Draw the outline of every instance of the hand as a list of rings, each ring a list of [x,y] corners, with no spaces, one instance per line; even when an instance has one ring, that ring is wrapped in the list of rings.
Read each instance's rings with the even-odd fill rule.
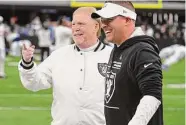
[[[33,45],[32,45],[28,47],[27,48],[25,44],[23,44],[22,51],[22,57],[25,62],[30,62],[33,56],[35,50],[35,46]]]

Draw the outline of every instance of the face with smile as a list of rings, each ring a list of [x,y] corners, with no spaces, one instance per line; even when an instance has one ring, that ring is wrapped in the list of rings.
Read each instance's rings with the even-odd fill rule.
[[[98,22],[91,18],[91,13],[84,11],[79,10],[77,11],[73,14],[72,28],[73,38],[73,39],[76,44],[76,45],[84,47],[82,46],[88,46],[92,44],[94,44],[94,42],[97,42],[97,33],[99,29],[99,25]]]
[[[124,17],[120,16],[116,16],[112,18],[103,19],[105,18],[103,18],[101,19],[102,23],[102,27],[105,33],[107,41],[115,43],[122,42],[123,34],[124,31],[128,32],[126,30],[126,26],[127,22],[125,21],[128,20]]]
[[[119,45],[127,40],[131,35],[135,28],[135,22],[137,14],[136,15],[135,10],[131,2],[125,1],[110,1],[105,3],[103,7],[103,8],[97,11],[92,14],[92,18],[97,18],[101,17],[102,27],[103,31],[104,31],[106,36],[106,40],[109,42],[115,43],[115,44]]]

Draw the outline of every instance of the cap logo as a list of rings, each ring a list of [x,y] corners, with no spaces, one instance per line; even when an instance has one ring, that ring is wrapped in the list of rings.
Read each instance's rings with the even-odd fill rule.
[[[104,4],[103,8],[105,8],[107,5],[108,4]]]

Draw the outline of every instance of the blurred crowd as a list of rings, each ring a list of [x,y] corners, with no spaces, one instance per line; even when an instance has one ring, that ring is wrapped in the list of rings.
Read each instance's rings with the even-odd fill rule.
[[[179,24],[180,23],[176,23],[170,24],[165,22],[165,23],[155,25],[143,24],[142,23],[142,28],[146,34],[152,36],[156,39],[157,43],[158,44],[160,45],[163,40],[165,44],[164,46],[160,46],[160,50],[161,49],[167,46],[167,45],[178,44],[185,45],[185,23]]]
[[[36,15],[29,21],[29,23],[24,25],[20,25],[17,23],[19,19],[15,16],[10,18],[9,23],[4,23],[4,35],[6,46],[6,53],[11,55],[14,56],[20,56],[20,50],[23,42],[27,44],[28,45],[33,44],[37,47],[36,48],[40,54],[39,60],[42,61],[53,51],[58,48],[65,45],[72,44],[73,42],[72,40],[71,21],[70,17],[64,16],[60,16],[59,15],[58,20],[54,21],[51,20],[49,16],[47,16],[43,19]],[[161,49],[174,44],[180,44],[185,46],[185,23],[178,23],[178,21],[170,22],[170,20],[164,20],[163,22],[154,24],[145,20],[139,19],[142,17],[138,16],[138,20],[137,20],[136,24],[141,27],[146,34],[155,38],[160,49],[161,51]],[[102,31],[102,36],[99,38],[101,39],[107,43],[105,40],[104,34]],[[3,22],[3,17],[1,16],[0,20],[2,24]],[[148,19],[150,17],[148,17],[144,19]]]
[[[46,18],[46,19],[42,21],[39,16],[34,17],[29,23],[22,26],[18,24],[17,23],[17,17],[12,17],[10,18],[10,22],[9,24],[3,23],[3,18],[4,17],[0,16],[1,25],[5,28],[0,32],[4,32],[2,36],[3,37],[4,37],[6,48],[6,53],[11,55],[14,56],[19,56],[21,55],[20,50],[23,43],[23,42],[28,46],[32,44],[34,44],[41,54],[40,60],[43,61],[51,52],[52,51],[60,47],[61,46],[67,45],[73,43],[71,36],[72,36],[71,26],[71,22],[66,16],[62,16],[56,21],[51,21],[50,18]]]
[[[70,17],[64,16],[59,16],[57,20],[53,21],[48,14],[43,18],[37,15],[34,15],[27,24],[21,25],[17,23],[25,17],[19,18],[15,16],[11,17],[7,23],[1,15],[0,18],[0,79],[5,77],[4,69],[5,59],[6,55],[17,56],[21,57],[21,48],[24,42],[25,46],[36,45],[36,55],[34,59],[42,62],[46,58],[50,55],[51,52],[63,46],[68,45],[73,43],[71,25],[72,25]],[[178,15],[170,13],[165,15],[155,13],[151,13],[146,15],[139,15],[136,22],[136,26],[140,26],[145,33],[147,35],[151,36],[155,38],[160,50],[160,55],[162,59],[163,63],[162,68],[167,69],[173,64],[177,62],[185,57],[185,36],[186,38],[185,29],[185,22],[180,22],[178,19]],[[100,40],[108,44],[112,45],[105,40],[105,36],[103,30],[101,35]]]

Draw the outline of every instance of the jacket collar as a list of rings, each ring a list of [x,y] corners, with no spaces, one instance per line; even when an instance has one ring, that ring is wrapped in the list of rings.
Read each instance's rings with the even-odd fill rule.
[[[105,48],[105,44],[102,42],[98,40],[99,43],[98,44],[94,50],[92,51],[95,52],[100,51],[104,49]],[[76,45],[74,46],[74,50],[75,50],[79,52],[81,51],[79,47]]]
[[[130,37],[131,38],[137,36],[145,35],[145,34],[142,29],[141,27],[136,27],[135,30]]]

